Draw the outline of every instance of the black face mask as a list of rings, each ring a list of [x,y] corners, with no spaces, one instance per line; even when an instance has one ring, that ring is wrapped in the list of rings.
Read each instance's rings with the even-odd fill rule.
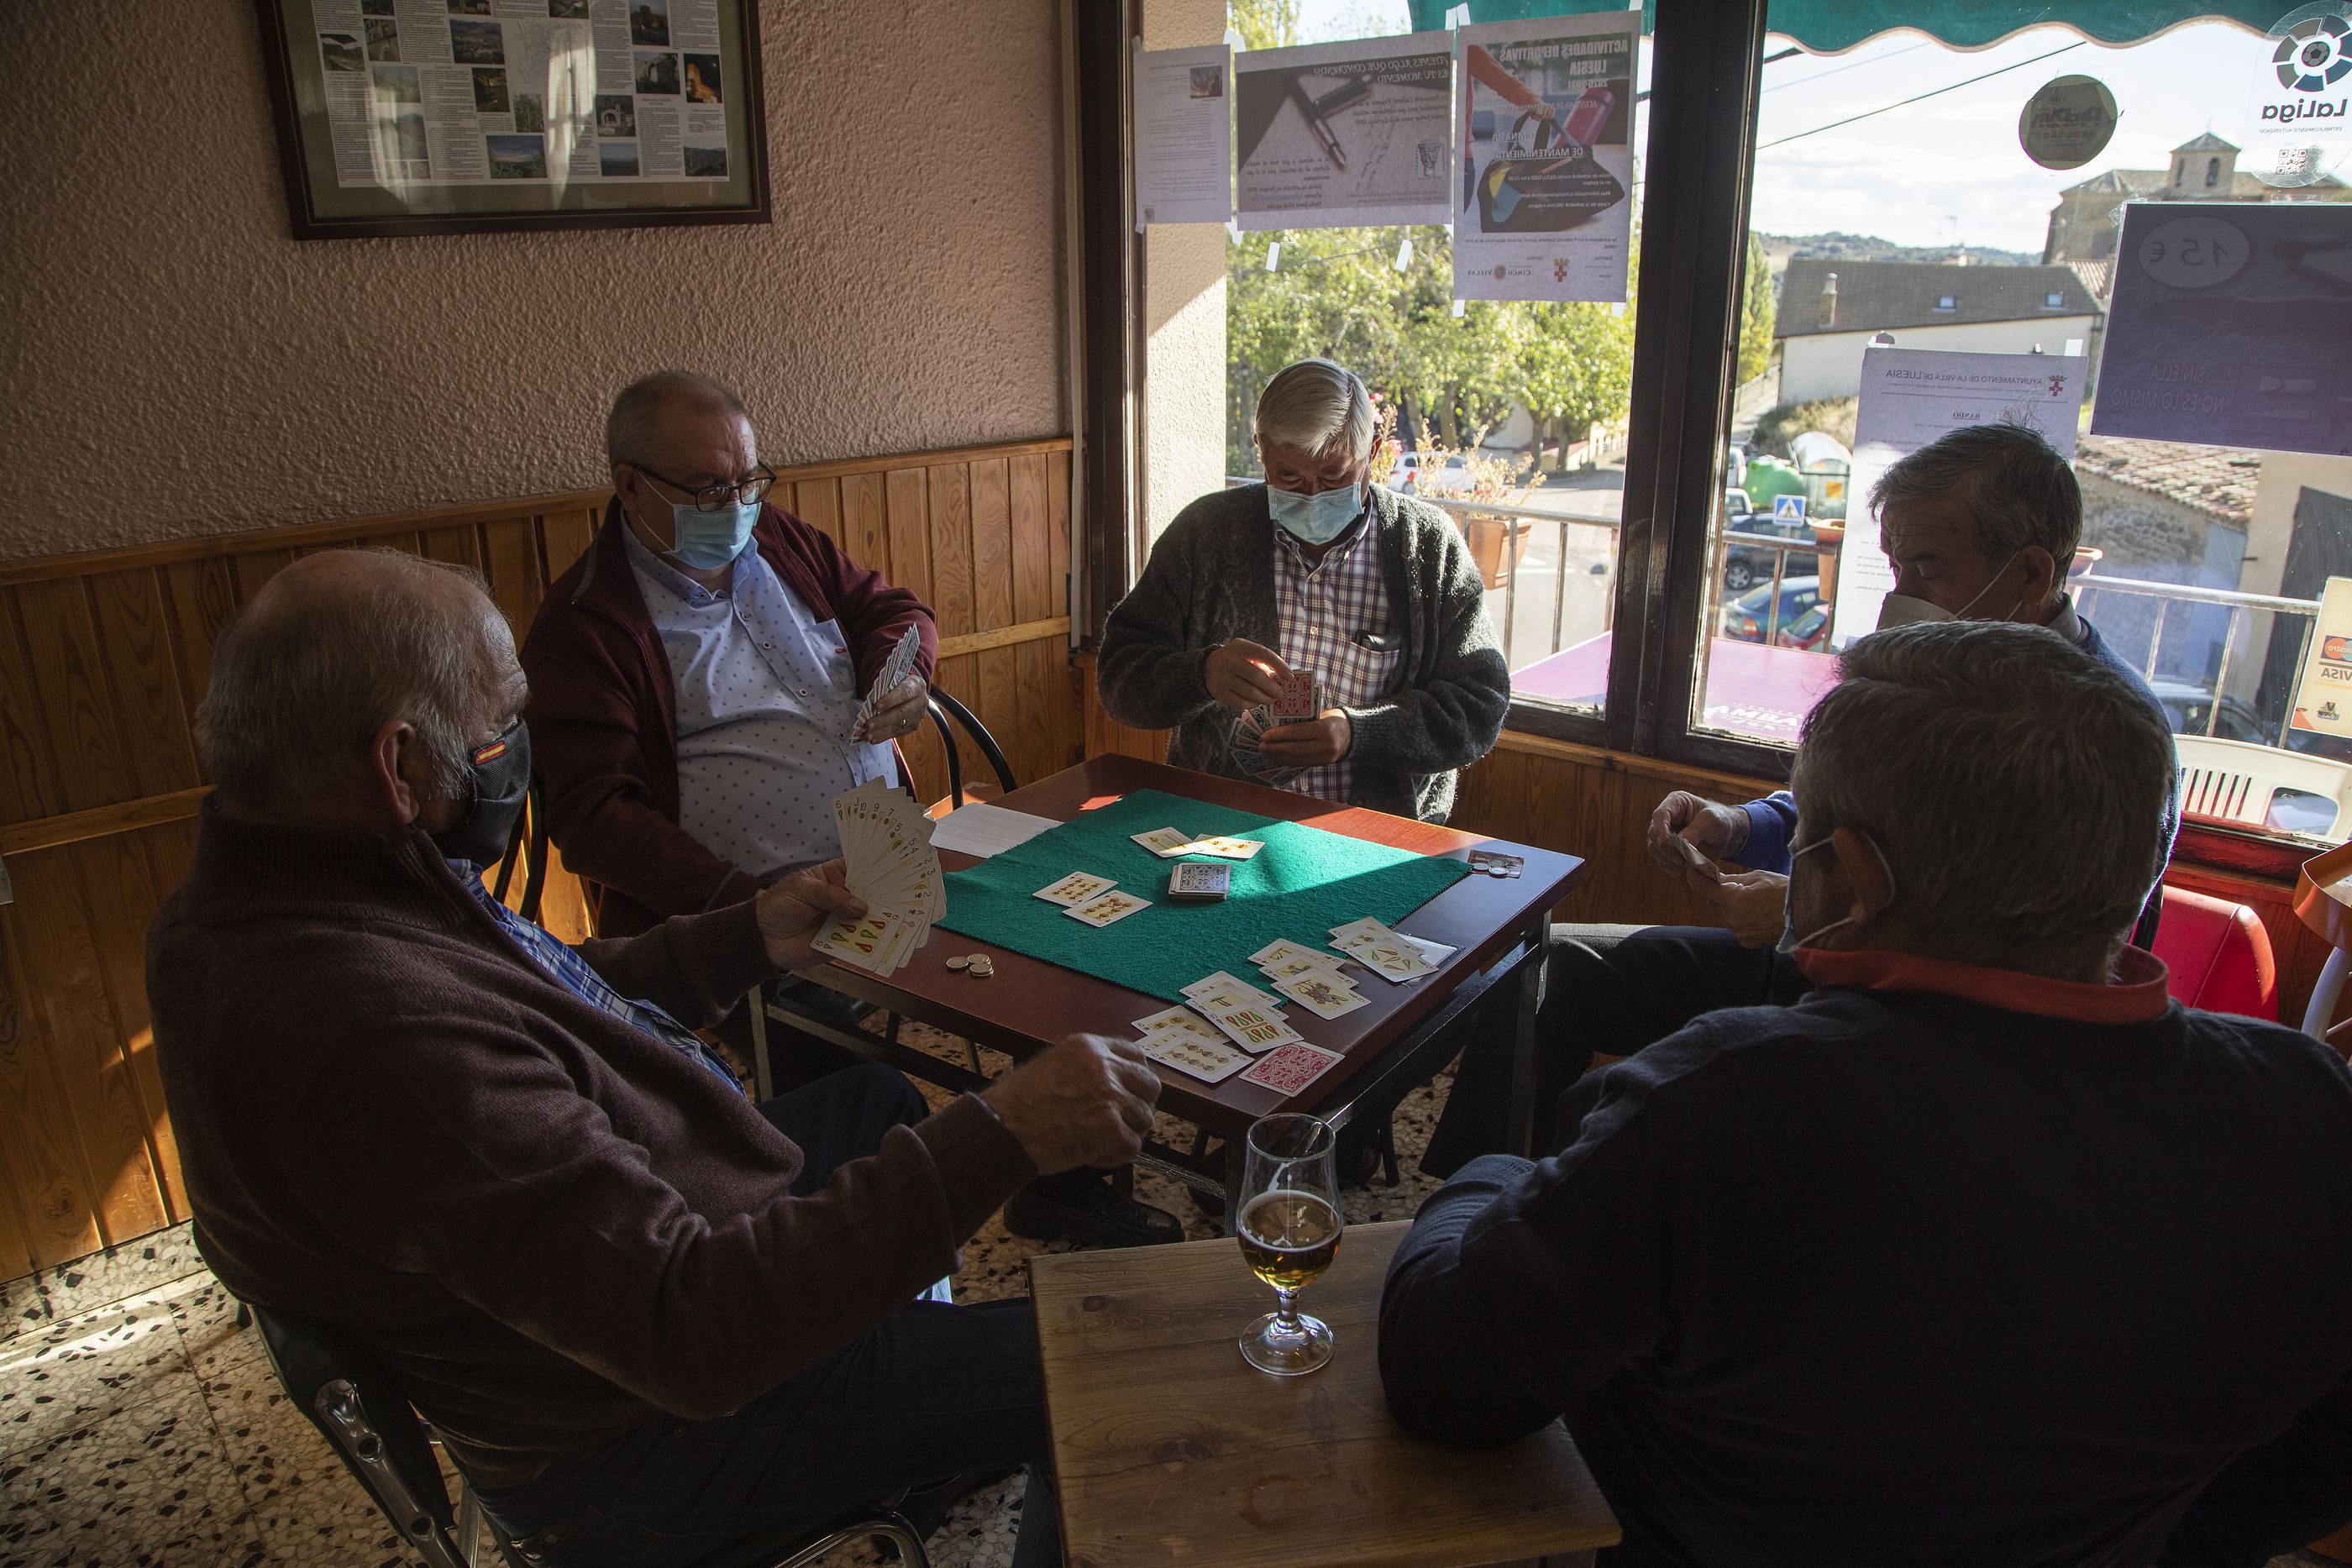
[[[527,799],[531,769],[530,737],[525,723],[520,717],[509,728],[469,754],[467,771],[470,798],[466,815],[453,830],[434,836],[434,841],[446,859],[466,861],[485,868],[499,863],[509,851],[516,823]]]

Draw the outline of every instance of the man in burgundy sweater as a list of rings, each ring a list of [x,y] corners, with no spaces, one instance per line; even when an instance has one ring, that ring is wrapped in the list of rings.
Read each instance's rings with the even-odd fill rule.
[[[764,500],[774,476],[757,457],[757,437],[741,400],[709,377],[667,371],[643,377],[618,394],[607,420],[606,442],[615,495],[593,546],[552,587],[522,653],[531,688],[528,715],[549,805],[550,832],[569,868],[588,880],[600,935],[615,936],[746,898],[778,878],[841,854],[831,800],[868,781],[899,782],[890,743],[922,721],[936,651],[934,618],[915,594],[854,563],[827,536]],[[1181,1239],[1175,1218],[1135,1200],[1100,1174],[1080,1170],[1044,1178],[1013,1197],[1004,1220],[1018,1235],[1119,1245]],[[854,1061],[846,1051],[798,1030],[778,1030],[777,1085],[802,1082]],[[921,643],[913,671],[862,717],[860,696],[910,628]],[[793,983],[795,1000],[851,1028],[858,1017],[850,999],[810,982]],[[731,1010],[720,1032],[741,1050],[749,1048],[750,1008]]]
[[[1044,1458],[1046,1441],[1033,1321],[1025,1301],[962,1308],[918,1299],[993,1209],[1037,1172],[1133,1157],[1158,1082],[1132,1045],[1071,1036],[987,1090],[929,1113],[904,1078],[867,1063],[753,1109],[691,1034],[751,986],[807,960],[820,922],[861,908],[830,863],[627,937],[568,948],[488,899],[478,869],[505,846],[530,771],[523,681],[504,622],[464,573],[389,552],[336,551],[302,559],[276,577],[220,639],[197,733],[213,779],[193,872],[151,930],[147,977],[159,1061],[206,1261],[240,1298],[341,1330],[384,1359],[528,1560],[558,1568],[688,1563],[744,1532],[827,1515],[915,1483]],[[1019,1562],[1059,1562],[1046,1488],[1026,1512]]]

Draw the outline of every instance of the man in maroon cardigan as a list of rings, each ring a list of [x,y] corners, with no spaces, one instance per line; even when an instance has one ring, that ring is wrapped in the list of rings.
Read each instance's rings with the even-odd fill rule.
[[[593,546],[551,588],[521,654],[532,687],[529,715],[555,845],[589,885],[601,936],[623,935],[748,897],[776,879],[841,854],[831,800],[867,781],[899,782],[890,743],[921,722],[937,649],[933,616],[913,593],[856,564],[824,534],[764,500],[774,475],[758,461],[755,432],[740,399],[709,378],[671,371],[644,377],[620,392],[607,419],[606,442],[615,495]],[[1079,1171],[1044,1180],[1008,1205],[1005,1223],[1019,1235],[1118,1245],[1180,1239],[1175,1218],[1135,1200],[1098,1174]],[[798,1030],[782,1030],[777,1084],[786,1087],[847,1064],[849,1053]],[[913,672],[861,716],[859,698],[909,628],[920,640]],[[793,983],[796,1000],[849,1028],[857,1017],[850,999],[806,982]],[[737,1008],[720,1030],[734,1044],[749,1043],[749,1008]]]

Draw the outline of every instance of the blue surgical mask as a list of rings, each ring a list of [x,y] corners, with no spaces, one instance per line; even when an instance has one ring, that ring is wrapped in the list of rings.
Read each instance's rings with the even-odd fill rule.
[[[1321,545],[1335,539],[1352,524],[1364,507],[1360,486],[1350,486],[1323,490],[1310,495],[1281,489],[1269,485],[1267,491],[1269,511],[1273,521],[1295,537],[1310,545]]]
[[[736,559],[750,539],[761,508],[758,503],[739,503],[719,512],[704,512],[691,502],[673,504],[675,539],[672,553],[693,569],[709,571]]]

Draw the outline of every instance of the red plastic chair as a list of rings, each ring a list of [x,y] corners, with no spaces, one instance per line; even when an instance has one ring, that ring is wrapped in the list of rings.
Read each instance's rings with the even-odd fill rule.
[[[2273,949],[2266,929],[2251,907],[2167,884],[2154,952],[2169,969],[2169,995],[2186,1006],[2276,1021],[2278,1015],[2277,978]]]

